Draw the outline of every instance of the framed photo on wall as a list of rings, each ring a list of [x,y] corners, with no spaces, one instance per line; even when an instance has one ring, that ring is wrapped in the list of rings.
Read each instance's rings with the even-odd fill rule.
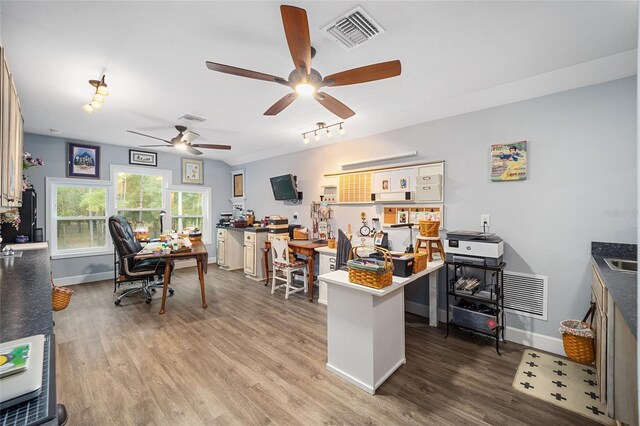
[[[182,184],[203,184],[203,160],[199,160],[187,158],[182,158]]]
[[[135,150],[129,149],[129,164],[149,166],[157,167],[157,153],[153,152]]]
[[[244,197],[244,173],[234,173],[233,176],[233,197]]]
[[[491,146],[491,181],[495,182],[508,181],[515,181],[526,180],[528,175],[528,167],[527,144],[526,140],[507,144],[495,144]]]
[[[67,145],[68,160],[67,175],[69,177],[91,178],[100,179],[100,147],[97,146],[68,142]]]

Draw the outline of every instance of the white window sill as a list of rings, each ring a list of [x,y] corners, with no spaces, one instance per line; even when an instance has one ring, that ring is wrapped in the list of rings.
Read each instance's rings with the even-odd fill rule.
[[[52,260],[64,259],[75,258],[95,256],[113,255],[113,250],[101,250],[97,251],[92,251],[88,252],[86,251],[82,252],[68,253],[63,253],[51,255]]]

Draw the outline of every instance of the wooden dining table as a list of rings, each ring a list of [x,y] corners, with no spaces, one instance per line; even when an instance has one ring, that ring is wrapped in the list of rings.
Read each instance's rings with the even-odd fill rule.
[[[327,243],[315,243],[309,240],[290,240],[288,243],[289,248],[292,252],[306,256],[308,269],[309,285],[309,302],[313,302],[314,263],[315,249],[321,247],[327,246]],[[265,282],[265,286],[269,284],[269,266],[268,257],[271,247],[271,242],[267,239],[263,251],[263,259],[266,279]]]
[[[195,258],[196,260],[201,293],[202,306],[205,310],[207,306],[205,294],[204,276],[207,272],[208,258],[208,253],[205,245],[200,241],[193,241],[190,249],[165,254],[141,253],[137,254],[134,259],[162,258],[165,262],[165,266],[161,307],[159,313],[161,316],[165,311],[165,307],[166,297],[171,275],[171,265],[175,259],[184,259]]]

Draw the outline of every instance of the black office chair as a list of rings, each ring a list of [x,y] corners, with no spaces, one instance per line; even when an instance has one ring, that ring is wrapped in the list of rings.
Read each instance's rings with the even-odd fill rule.
[[[109,228],[117,256],[118,272],[114,279],[114,293],[121,284],[126,283],[141,282],[141,286],[128,288],[121,293],[115,301],[115,305],[120,305],[123,298],[137,292],[142,292],[146,297],[146,303],[151,303],[152,297],[152,292],[155,292],[157,288],[163,288],[163,275],[165,268],[165,260],[158,258],[154,258],[138,260],[134,259],[135,255],[143,248],[135,238],[133,231],[130,225],[124,216],[119,215],[115,215],[108,218]],[[174,293],[173,288],[168,289],[170,296]],[[173,261],[171,261],[171,272],[173,269]]]

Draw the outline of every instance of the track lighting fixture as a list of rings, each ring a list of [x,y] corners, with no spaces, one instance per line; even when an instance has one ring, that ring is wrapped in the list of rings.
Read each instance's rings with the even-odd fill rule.
[[[344,135],[346,130],[342,127],[344,122],[341,122],[329,125],[323,122],[319,122],[315,124],[317,125],[317,129],[312,130],[302,133],[303,139],[303,143],[306,144],[310,143],[308,135],[313,133],[315,141],[320,141],[321,137],[321,133],[317,132],[324,130],[326,131],[326,137],[330,139],[333,135],[330,128],[335,126],[339,126],[338,135]]]
[[[89,80],[89,84],[95,88],[94,97],[93,95],[92,101],[82,107],[87,113],[92,113],[96,109],[101,109],[102,105],[105,101],[105,97],[109,95],[109,92],[107,88],[107,84],[105,82],[105,76],[104,74],[100,80]]]

